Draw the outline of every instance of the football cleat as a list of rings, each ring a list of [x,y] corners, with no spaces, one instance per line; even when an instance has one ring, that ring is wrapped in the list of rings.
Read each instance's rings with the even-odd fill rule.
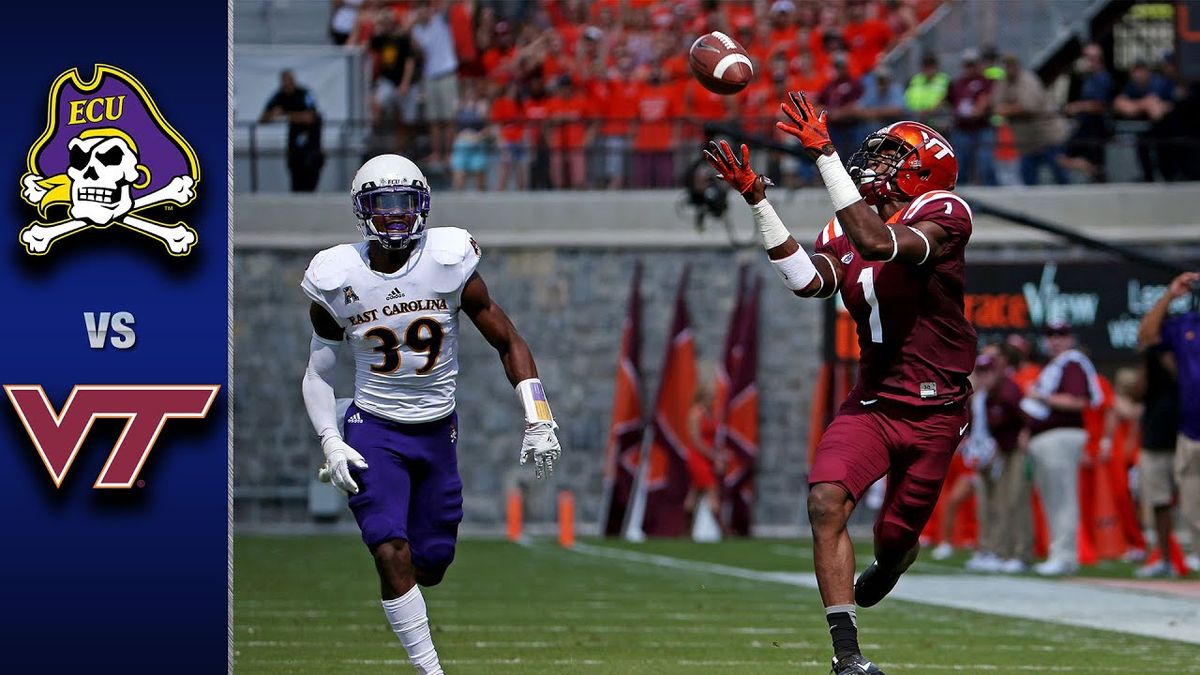
[[[856,604],[861,607],[871,607],[886,597],[895,586],[904,570],[892,573],[881,569],[877,561],[873,561],[871,565],[859,576],[855,583],[854,591]]]
[[[853,654],[840,659],[836,656],[832,658],[831,668],[831,675],[887,675],[880,669],[860,654]]]

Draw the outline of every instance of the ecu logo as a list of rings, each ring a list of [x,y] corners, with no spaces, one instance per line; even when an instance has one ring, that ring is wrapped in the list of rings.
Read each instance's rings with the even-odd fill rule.
[[[172,256],[187,256],[197,241],[197,232],[184,222],[166,223],[150,217],[167,205],[186,205],[194,199],[201,174],[194,150],[163,117],[144,86],[129,73],[109,65],[95,65],[91,79],[85,81],[76,68],[62,73],[51,86],[49,95],[46,128],[27,153],[27,169],[20,182],[22,199],[36,207],[39,219],[28,224],[19,234],[20,243],[30,255],[45,255],[54,243],[68,236],[91,229],[105,229],[115,224],[161,241]]]

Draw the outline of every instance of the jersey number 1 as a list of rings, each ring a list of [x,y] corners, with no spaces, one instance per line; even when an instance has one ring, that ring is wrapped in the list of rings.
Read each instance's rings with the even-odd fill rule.
[[[883,343],[882,327],[878,300],[874,288],[874,269],[866,266],[859,275],[858,282],[863,288],[864,297],[870,308],[869,323],[872,343]]]
[[[426,316],[412,322],[405,331],[405,343],[413,352],[428,352],[427,363],[414,372],[418,375],[424,375],[430,372],[436,363],[440,354],[444,332],[439,322]],[[365,332],[365,336],[377,339],[381,343],[373,349],[383,355],[383,363],[370,365],[371,371],[379,373],[392,373],[400,368],[401,356],[399,350],[401,343],[395,332],[385,326],[377,326]],[[427,331],[427,336],[422,334],[423,330]]]

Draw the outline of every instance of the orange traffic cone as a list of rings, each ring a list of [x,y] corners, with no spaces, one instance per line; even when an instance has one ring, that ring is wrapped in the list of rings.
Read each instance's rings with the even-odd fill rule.
[[[573,492],[566,490],[562,490],[558,496],[558,508],[559,542],[560,546],[567,548],[572,548],[575,542],[574,521],[574,503]]]
[[[509,541],[516,542],[520,540],[522,535],[523,515],[523,499],[521,491],[517,488],[513,488],[508,492],[506,507],[507,531],[507,537]]]

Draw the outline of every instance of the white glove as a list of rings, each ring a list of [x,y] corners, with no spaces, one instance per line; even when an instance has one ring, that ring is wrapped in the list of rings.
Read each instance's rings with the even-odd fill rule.
[[[331,482],[338,488],[351,495],[359,493],[359,488],[353,479],[350,472],[350,465],[361,471],[369,468],[361,454],[344,442],[341,438],[334,436],[329,436],[321,442],[326,458],[326,462],[319,471],[318,478],[321,482]]]
[[[558,425],[552,421],[538,421],[527,424],[522,444],[520,464],[524,465],[531,460],[534,465],[536,478],[541,479],[553,472],[554,462],[559,458],[561,451],[559,442],[554,432]]]

